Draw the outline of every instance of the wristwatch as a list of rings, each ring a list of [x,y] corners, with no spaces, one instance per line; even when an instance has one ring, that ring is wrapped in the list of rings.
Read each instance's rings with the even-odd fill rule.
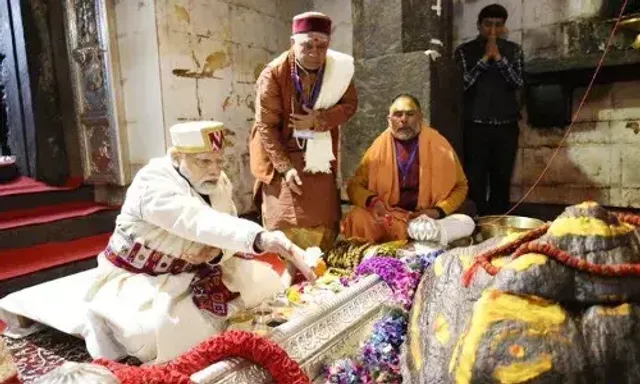
[[[257,234],[254,240],[253,247],[254,251],[258,254],[263,253],[264,251],[262,241],[262,234],[264,234],[264,231],[262,231]]]

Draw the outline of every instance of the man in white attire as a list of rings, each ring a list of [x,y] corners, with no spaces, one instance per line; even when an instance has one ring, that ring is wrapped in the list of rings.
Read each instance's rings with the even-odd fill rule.
[[[116,228],[107,248],[98,258],[96,277],[86,296],[88,307],[88,321],[84,336],[91,356],[115,359],[130,355],[144,362],[160,363],[170,360],[207,338],[224,330],[226,318],[242,308],[253,307],[284,289],[291,281],[278,273],[267,263],[254,259],[252,255],[264,252],[277,253],[295,264],[307,278],[314,279],[313,272],[301,262],[301,250],[293,245],[281,231],[267,232],[258,224],[239,218],[232,199],[232,184],[222,170],[225,141],[222,123],[204,121],[179,124],[171,128],[172,147],[166,157],[155,159],[139,171],[128,190],[122,210],[116,221]]]

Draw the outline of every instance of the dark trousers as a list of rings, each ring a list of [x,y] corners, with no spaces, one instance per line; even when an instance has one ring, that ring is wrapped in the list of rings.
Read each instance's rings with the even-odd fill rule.
[[[464,128],[464,154],[465,172],[469,182],[469,196],[476,204],[479,215],[486,215],[503,214],[508,212],[510,199],[510,184],[518,143],[519,128],[517,122],[500,125],[495,125],[466,122]]]

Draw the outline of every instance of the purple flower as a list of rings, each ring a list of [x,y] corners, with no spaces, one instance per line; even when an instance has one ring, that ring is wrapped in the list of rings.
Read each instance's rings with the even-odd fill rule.
[[[400,306],[390,308],[388,313],[375,324],[371,334],[362,346],[361,353],[357,360],[347,359],[339,360],[329,367],[326,383],[337,384],[349,384],[362,383],[366,384],[383,383],[402,383],[400,368],[400,351],[406,337],[408,311],[411,307],[414,294],[423,272],[444,251],[440,250],[428,254],[400,260],[388,257],[375,257],[367,260],[358,266],[355,276],[351,283],[362,277],[372,274],[378,275],[391,289],[393,293],[392,301]]]

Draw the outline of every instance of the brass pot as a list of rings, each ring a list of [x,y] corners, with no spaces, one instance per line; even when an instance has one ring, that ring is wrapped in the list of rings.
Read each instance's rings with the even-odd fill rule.
[[[515,233],[525,232],[536,228],[544,224],[543,221],[533,218],[518,216],[499,216],[485,216],[477,218],[477,229],[476,240],[483,241],[493,237],[504,236]]]

